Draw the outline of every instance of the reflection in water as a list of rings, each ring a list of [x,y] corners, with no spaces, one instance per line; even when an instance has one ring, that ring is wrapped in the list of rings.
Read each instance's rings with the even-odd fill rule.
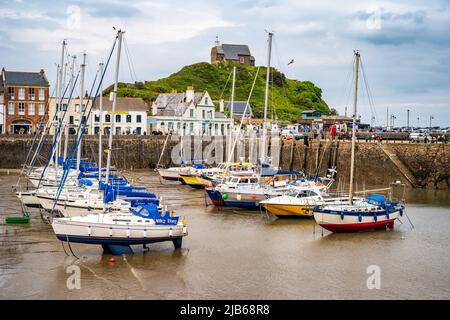
[[[450,298],[448,287],[450,280],[448,247],[450,243],[450,200],[448,191],[408,189],[405,195],[408,214],[414,225],[414,230],[405,218],[394,230],[351,234],[332,234],[316,226],[313,219],[277,219],[264,212],[227,208],[205,207],[204,193],[186,186],[167,184],[161,185],[154,173],[138,172],[139,181],[163,197],[165,202],[186,218],[189,226],[189,235],[185,238],[182,250],[174,250],[171,242],[152,244],[147,252],[141,247],[134,247],[136,254],[115,257],[115,262],[110,261],[111,256],[103,253],[100,246],[72,244],[73,251],[80,259],[65,255],[61,244],[55,237],[50,226],[41,222],[38,211],[32,211],[33,219],[29,225],[0,225],[0,298],[121,299],[316,299],[334,298],[355,299],[375,298],[379,299]],[[0,203],[0,215],[11,215],[20,209],[19,203],[9,188],[17,181],[15,176],[0,175],[1,198]],[[370,290],[366,288],[367,268],[370,264],[380,266],[382,277],[380,290]],[[67,266],[79,266],[81,274],[81,290],[67,289]]]

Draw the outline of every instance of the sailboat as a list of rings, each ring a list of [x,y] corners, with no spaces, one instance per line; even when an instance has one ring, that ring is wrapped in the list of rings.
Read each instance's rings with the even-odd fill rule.
[[[349,197],[344,201],[336,201],[315,207],[313,213],[315,221],[324,228],[332,232],[352,232],[392,228],[396,219],[403,215],[405,207],[400,203],[386,200],[384,196],[375,194],[361,199],[354,199],[354,172],[356,136],[357,101],[358,95],[358,79],[360,59],[360,55],[359,51],[355,51],[355,78],[354,91],[353,114],[352,143],[351,153],[350,176]]]
[[[102,245],[104,251],[114,254],[130,254],[134,252],[129,245],[140,244],[144,246],[148,243],[172,241],[176,249],[182,246],[182,238],[187,235],[187,228],[185,219],[180,220],[178,216],[164,208],[157,203],[145,203],[135,206],[121,203],[117,205],[119,210],[112,211],[107,206],[115,203],[117,194],[110,180],[110,174],[112,143],[117,95],[121,48],[124,31],[118,29],[113,48],[117,45],[117,52],[114,87],[112,95],[113,100],[112,107],[112,122],[109,134],[105,187],[102,205],[104,212],[95,214],[82,215],[86,211],[81,211],[81,215],[64,218],[53,218],[52,227],[58,239],[65,242],[72,242]],[[83,129],[77,139],[81,139]],[[101,81],[103,81],[104,73],[103,70]],[[113,52],[112,50],[109,57],[108,62]]]

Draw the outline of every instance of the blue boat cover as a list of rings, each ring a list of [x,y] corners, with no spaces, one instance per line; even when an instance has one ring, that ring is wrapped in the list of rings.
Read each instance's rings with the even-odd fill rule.
[[[385,203],[385,197],[383,195],[379,195],[375,194],[373,195],[369,195],[367,199],[369,203],[373,204],[377,204],[382,205]]]
[[[176,225],[178,222],[179,217],[171,217],[169,211],[167,211],[163,214],[159,211],[157,205],[155,204],[147,204],[138,207],[135,209],[131,209],[132,213],[140,217],[148,219],[152,219],[154,220],[156,225]]]

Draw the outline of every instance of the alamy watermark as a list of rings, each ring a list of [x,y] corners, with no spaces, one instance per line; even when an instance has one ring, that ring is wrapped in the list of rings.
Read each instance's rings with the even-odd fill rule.
[[[79,266],[75,265],[71,265],[66,268],[66,273],[71,275],[67,278],[66,285],[69,290],[77,290],[81,289],[81,271]]]
[[[367,279],[366,282],[367,288],[370,290],[377,289],[378,291],[381,287],[381,269],[379,266],[375,265],[369,265],[367,268],[366,273],[370,275]]]

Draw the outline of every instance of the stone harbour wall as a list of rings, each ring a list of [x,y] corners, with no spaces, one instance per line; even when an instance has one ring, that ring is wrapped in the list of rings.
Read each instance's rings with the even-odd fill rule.
[[[387,185],[398,180],[411,186],[402,170],[409,170],[417,182],[416,187],[423,187],[441,189],[447,189],[450,185],[450,144],[432,144],[401,142],[383,142],[383,144],[359,140],[356,147],[355,174],[357,186],[361,188],[365,185]],[[328,168],[336,166],[338,183],[348,184],[350,167],[351,149],[351,142],[342,140],[337,141],[311,140],[307,147],[302,140],[272,140],[272,144],[268,146],[269,150],[279,150],[274,154],[279,156],[279,164],[282,169],[302,170],[309,174],[322,176],[326,174]],[[120,169],[137,169],[154,168],[158,163],[163,166],[174,165],[172,155],[180,154],[179,140],[174,137],[168,138],[164,154],[160,158],[167,136],[116,136],[113,141],[112,164]],[[0,168],[7,169],[16,169],[21,167],[25,160],[32,141],[31,137],[5,135],[0,137]],[[191,139],[186,137],[183,146],[183,156],[190,157],[225,161],[227,147],[220,140],[208,139]],[[87,136],[82,143],[82,155],[90,160],[98,162],[98,138],[91,136]],[[244,155],[247,159],[250,152],[254,161],[256,158],[257,142],[253,140],[240,140],[237,146],[240,155]],[[384,144],[388,144],[389,148],[403,165],[399,168],[383,149]],[[51,137],[45,145],[38,162],[42,165],[45,161],[51,142]],[[107,149],[107,136],[103,140],[103,149]],[[103,163],[106,163],[106,152],[103,152]]]

